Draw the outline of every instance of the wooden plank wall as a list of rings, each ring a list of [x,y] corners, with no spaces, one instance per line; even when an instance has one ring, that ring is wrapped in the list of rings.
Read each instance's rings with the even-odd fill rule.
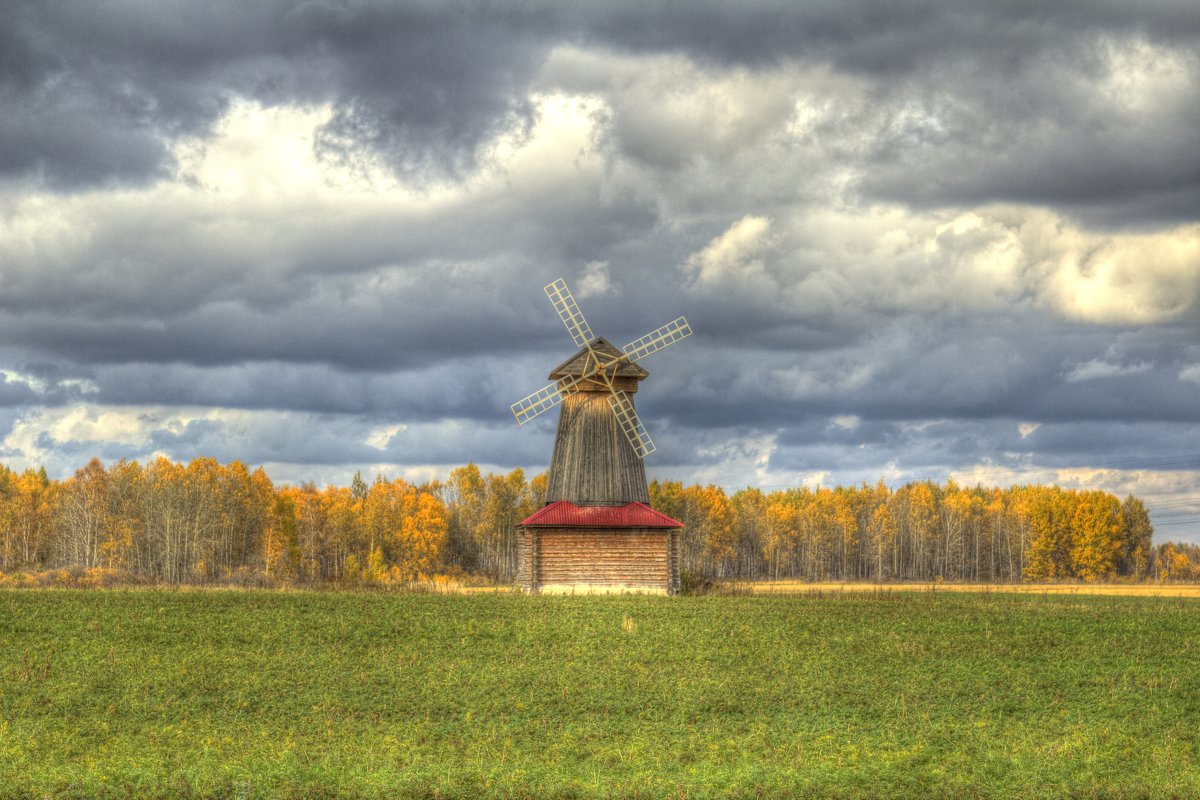
[[[536,583],[591,584],[616,584],[633,587],[661,587],[669,590],[671,574],[670,532],[661,530],[603,531],[572,529],[538,531]]]
[[[517,532],[518,560],[518,570],[516,580],[516,588],[526,591],[533,591],[535,587],[534,582],[536,575],[536,560],[537,550],[535,546],[536,530],[518,527]]]
[[[621,505],[631,502],[649,503],[644,464],[636,455],[620,427],[608,401],[609,393],[584,391],[568,396],[562,404],[548,478],[546,503],[564,499],[577,505]]]
[[[669,540],[669,567],[670,571],[669,578],[668,593],[672,595],[677,595],[680,591],[681,564],[680,559],[680,542],[681,530],[675,529],[668,532]]]

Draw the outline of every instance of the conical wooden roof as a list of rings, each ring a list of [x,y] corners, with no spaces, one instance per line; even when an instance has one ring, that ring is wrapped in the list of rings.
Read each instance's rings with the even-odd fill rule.
[[[565,377],[581,375],[589,364],[590,351],[586,347],[580,349],[576,354],[552,370],[549,376],[550,380],[559,380]],[[648,377],[648,372],[634,362],[626,360],[621,362],[616,369],[613,377],[630,378],[641,380]],[[601,336],[591,342],[591,347],[601,354],[610,357],[619,357],[624,353]]]

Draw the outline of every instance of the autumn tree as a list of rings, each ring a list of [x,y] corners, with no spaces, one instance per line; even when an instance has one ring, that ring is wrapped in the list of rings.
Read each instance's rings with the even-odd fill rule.
[[[441,564],[441,558],[448,531],[448,517],[445,506],[438,497],[427,491],[417,491],[408,496],[409,504],[399,536],[403,543],[401,558],[396,562],[401,571],[402,577],[407,580],[432,575]]]
[[[57,499],[58,485],[50,481],[44,468],[38,470],[28,469],[18,475],[0,464],[0,568],[31,567],[44,562],[50,557],[51,536],[54,530],[53,516]]]
[[[487,475],[485,481],[486,489],[483,509],[477,532],[477,542],[481,566],[485,574],[491,575],[499,582],[507,582],[515,578],[517,567],[517,548],[516,525],[526,516],[523,512],[530,511],[530,492],[522,470],[516,469],[506,475]]]
[[[1153,530],[1147,509],[1141,500],[1130,494],[1122,503],[1121,514],[1124,525],[1121,538],[1121,550],[1117,565],[1118,574],[1138,579],[1145,576],[1149,566]]]
[[[1074,519],[1074,497],[1058,488],[1043,490],[1039,489],[1028,492],[1029,498],[1024,508],[1029,524],[1031,535],[1028,560],[1023,577],[1030,580],[1043,580],[1067,578],[1074,575],[1072,560],[1072,532],[1071,525]]]
[[[772,492],[764,498],[763,513],[765,528],[762,542],[763,558],[767,568],[767,576],[774,581],[786,574],[790,575],[799,527],[798,513],[795,505],[789,501],[788,494],[781,492]]]
[[[484,511],[486,500],[486,483],[477,466],[472,463],[451,471],[447,481],[439,485],[439,493],[448,511],[448,530],[445,548],[447,560],[467,571],[479,570],[482,560],[481,545]]]
[[[1154,554],[1154,568],[1157,579],[1161,581],[1188,581],[1200,578],[1200,547],[1192,545],[1170,542],[1159,547]]]
[[[444,503],[429,490],[419,489],[401,479],[390,481],[376,481],[366,496],[364,521],[369,549],[367,556],[367,578],[377,581],[384,579],[393,583],[409,581],[423,575],[431,575],[439,565],[448,532],[448,517]]]
[[[868,530],[874,570],[873,574],[876,580],[883,581],[893,577],[891,573],[892,559],[884,557],[895,548],[896,544],[898,529],[890,508],[886,502],[877,504],[871,514]]]
[[[763,543],[767,537],[768,523],[766,512],[766,497],[762,491],[756,488],[746,488],[735,493],[730,499],[733,515],[733,560],[731,573],[734,577],[747,579],[760,576],[764,556]]]
[[[1090,491],[1077,494],[1071,528],[1071,548],[1070,553],[1071,567],[1074,575],[1088,582],[1109,579],[1115,575],[1122,548],[1121,534],[1124,527],[1120,502],[1112,494],[1096,491]]]
[[[55,554],[59,564],[92,567],[99,563],[102,542],[109,527],[108,472],[98,458],[93,458],[86,466],[76,471],[75,475],[65,483],[57,515],[58,534]]]
[[[269,580],[291,581],[295,579],[299,571],[300,557],[299,539],[295,503],[287,493],[275,494],[264,532],[263,541],[263,567],[265,577]]]
[[[683,548],[682,568],[721,578],[732,576],[734,559],[736,555],[736,536],[733,507],[722,488],[714,485],[687,487],[684,491],[684,517],[685,528],[684,541],[691,539],[691,546]]]

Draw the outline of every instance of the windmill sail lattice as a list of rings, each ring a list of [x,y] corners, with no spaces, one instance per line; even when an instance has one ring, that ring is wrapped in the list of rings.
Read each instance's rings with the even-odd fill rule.
[[[692,331],[685,318],[682,316],[665,326],[624,346],[623,351],[631,360],[636,361],[679,341],[691,335]]]
[[[616,391],[608,398],[618,422],[639,458],[644,458],[656,449],[647,432],[634,411],[632,403],[627,394],[622,391]]]
[[[566,397],[573,393],[582,379],[568,380],[549,384],[536,391],[512,406],[511,409],[520,425],[524,423],[557,405]]]
[[[619,386],[620,374],[626,367],[691,335],[692,331],[685,318],[681,317],[629,343],[619,352],[600,339],[594,338],[591,329],[563,279],[559,279],[543,287],[553,306],[577,346],[585,349],[578,355],[585,357],[579,370],[541,388],[511,406],[512,411],[518,423],[523,424],[562,403],[564,399],[586,388],[591,391],[603,390],[611,394],[608,399],[617,423],[639,459],[655,451],[655,447],[634,409],[631,397]]]
[[[553,305],[573,339],[577,347],[585,347],[593,338],[591,330],[568,289],[563,279],[558,279],[544,288]]]

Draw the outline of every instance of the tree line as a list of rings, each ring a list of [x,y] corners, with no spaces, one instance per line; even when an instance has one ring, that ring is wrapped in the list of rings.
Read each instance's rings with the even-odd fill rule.
[[[50,480],[44,469],[18,473],[0,464],[0,574],[87,569],[132,580],[169,584],[220,583],[243,585],[401,585],[440,576],[508,584],[517,570],[516,524],[544,504],[546,476],[527,479],[523,471],[485,475],[472,463],[451,471],[447,480],[418,484],[378,476],[370,484],[357,473],[350,486],[274,485],[263,470],[201,457],[185,464],[158,458],[146,464],[121,460],[107,467],[96,458],[65,480]],[[1020,486],[1004,489],[916,481],[893,490],[884,484],[764,492],[750,487],[728,495],[721,487],[654,481],[649,485],[651,506],[685,523],[680,542],[682,570],[698,577],[719,580],[787,579],[867,581],[1200,580],[1200,547],[1170,543],[1152,547],[1153,529],[1140,499],[1050,486]]]
[[[683,570],[719,579],[800,578],[815,581],[934,581],[1108,580],[1165,577],[1151,542],[1153,531],[1144,503],[1133,495],[1122,501],[1108,492],[1071,490],[1053,486],[1017,486],[1006,489],[915,481],[894,490],[883,484],[814,489],[803,487],[765,493],[752,487],[729,495],[716,486],[691,486],[657,481],[650,484],[652,506],[686,523],[681,554]],[[1166,572],[1166,578],[1185,577],[1179,570]]]

